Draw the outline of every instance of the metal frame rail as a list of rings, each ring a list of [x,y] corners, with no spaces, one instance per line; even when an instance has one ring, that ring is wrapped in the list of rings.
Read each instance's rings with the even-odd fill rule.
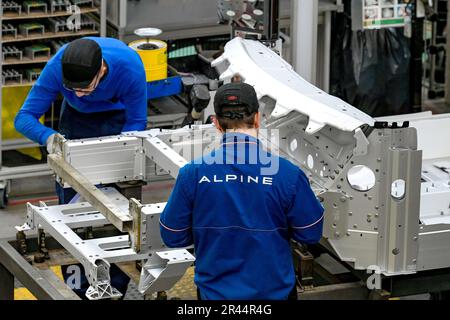
[[[15,278],[21,282],[37,299],[44,300],[62,300],[71,299],[75,300],[78,298],[74,293],[71,295],[61,288],[61,283],[58,282],[59,279],[55,277],[51,277],[42,271],[35,268],[27,262],[23,256],[19,254],[12,244],[15,241],[9,241],[3,238],[0,242],[0,300],[14,300],[14,280]]]
[[[341,282],[336,284],[333,280],[329,284],[306,288],[303,292],[299,293],[299,299],[304,300],[327,299],[351,300],[372,299],[385,299],[425,293],[433,293],[435,298],[443,298],[442,294],[450,290],[450,269],[424,271],[417,274],[382,278],[382,290],[369,291],[363,284],[369,275],[363,272],[352,271],[350,267],[351,272],[362,281]],[[16,239],[0,239],[0,300],[14,300],[14,279],[18,280],[25,287],[39,300],[79,300],[78,296],[55,276],[50,275],[51,271],[38,269],[32,265],[16,250]],[[50,253],[54,250],[63,248],[53,239],[47,238],[46,243]],[[31,247],[32,242],[37,244],[36,238],[29,237],[26,243]],[[322,246],[310,247],[311,251],[324,250]],[[317,274],[325,271],[317,270]]]

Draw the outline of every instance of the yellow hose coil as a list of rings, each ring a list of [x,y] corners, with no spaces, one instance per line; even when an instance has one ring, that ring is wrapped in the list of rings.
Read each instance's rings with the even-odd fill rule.
[[[167,78],[167,45],[164,41],[148,39],[143,39],[141,40],[134,41],[129,44],[129,47],[136,51],[140,56],[145,68],[147,82],[155,81]]]

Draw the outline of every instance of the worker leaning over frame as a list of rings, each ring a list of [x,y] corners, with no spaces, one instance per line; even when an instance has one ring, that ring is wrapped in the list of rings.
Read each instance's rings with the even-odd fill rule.
[[[136,131],[145,130],[147,122],[147,95],[145,71],[141,60],[137,53],[120,41],[112,38],[86,37],[64,45],[46,65],[36,83],[33,87],[15,119],[15,126],[18,131],[32,140],[46,146],[49,153],[53,152],[53,142],[56,131],[43,125],[39,121],[40,117],[49,110],[53,101],[61,94],[64,98],[61,108],[59,123],[59,132],[67,139],[79,139],[119,134],[126,131]],[[124,293],[130,279],[113,265],[111,269],[112,283],[118,290]],[[67,204],[77,193],[71,188],[64,189],[56,182],[56,188],[60,204]],[[81,267],[81,289],[74,291],[83,298],[88,284]],[[68,279],[67,267],[63,267],[63,275]]]
[[[184,247],[194,244],[196,258],[195,279],[200,299],[297,299],[295,275],[290,246],[290,238],[305,244],[319,242],[322,235],[323,209],[310,187],[308,179],[300,169],[288,161],[271,154],[264,149],[257,137],[260,123],[259,104],[253,87],[244,83],[230,83],[219,88],[215,96],[214,105],[216,114],[215,125],[220,132],[224,133],[221,146],[210,154],[185,165],[180,171],[174,188],[160,219],[161,236],[168,247]],[[264,174],[267,163],[271,163],[279,161],[278,171],[271,174]]]

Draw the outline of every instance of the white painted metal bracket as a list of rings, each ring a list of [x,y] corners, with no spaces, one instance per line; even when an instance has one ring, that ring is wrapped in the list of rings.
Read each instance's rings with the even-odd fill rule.
[[[365,124],[372,126],[374,122],[373,118],[340,99],[330,95],[309,83],[299,76],[288,63],[281,59],[278,55],[258,41],[246,40],[237,37],[226,44],[224,54],[213,62],[212,66],[227,70],[220,75],[221,80],[229,81],[233,76],[238,75],[255,88],[259,99],[266,95],[275,100],[276,104],[270,117],[277,118],[283,117],[293,111],[309,116],[309,123],[306,129],[307,133],[314,134],[327,125],[346,131],[352,131]]]
[[[187,268],[191,266],[195,259],[187,250],[183,249],[179,250],[174,250],[162,252],[155,252],[148,260],[141,270],[141,276],[138,288],[141,294],[145,294],[149,292],[155,292],[167,290],[175,285],[180,279],[180,274],[183,275],[187,269]]]

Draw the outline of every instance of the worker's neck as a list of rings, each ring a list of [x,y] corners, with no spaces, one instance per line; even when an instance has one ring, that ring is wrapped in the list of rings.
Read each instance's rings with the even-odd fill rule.
[[[225,132],[228,133],[239,133],[249,135],[253,137],[258,138],[258,130],[257,128],[253,128],[249,129],[240,128],[238,129],[230,129]]]

